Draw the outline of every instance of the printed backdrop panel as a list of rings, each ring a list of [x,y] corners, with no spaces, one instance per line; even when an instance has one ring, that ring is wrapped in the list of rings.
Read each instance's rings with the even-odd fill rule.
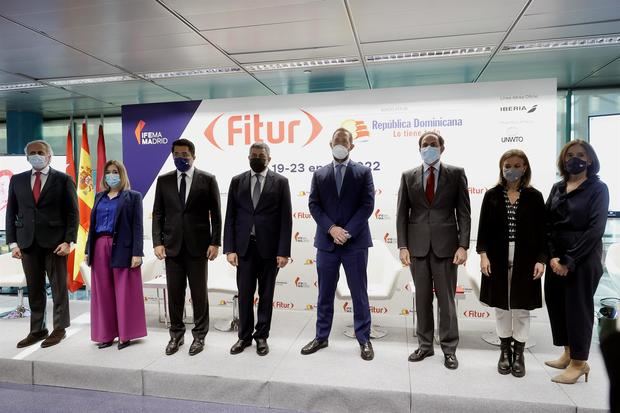
[[[270,144],[272,160],[269,167],[287,177],[291,185],[293,209],[293,262],[279,274],[274,307],[310,311],[315,308],[317,292],[315,253],[312,242],[316,226],[307,209],[312,172],[331,162],[330,139],[335,128],[344,127],[353,132],[355,147],[351,153],[351,159],[372,168],[376,193],[376,203],[370,224],[375,242],[386,243],[397,257],[395,224],[397,192],[402,172],[421,164],[417,141],[424,131],[437,131],[446,141],[442,162],[464,167],[468,178],[472,209],[472,250],[475,246],[479,212],[484,192],[496,183],[499,175],[498,160],[503,151],[514,148],[523,149],[529,157],[533,174],[532,184],[546,196],[555,179],[556,127],[556,79],[452,85],[227,99],[124,106],[122,110],[124,159],[133,187],[144,194],[145,234],[150,235],[154,183],[158,175],[175,169],[170,151],[172,141],[182,137],[192,140],[196,146],[196,166],[215,174],[220,186],[224,213],[229,182],[233,176],[249,169],[247,157],[249,147],[254,141]],[[371,302],[373,314],[409,314],[411,310],[410,276],[407,271],[402,271],[392,300]],[[492,316],[470,292],[466,271],[460,270],[459,282],[466,290],[459,311],[461,317],[487,318]],[[352,311],[350,302],[342,302],[336,307],[343,311]],[[477,254],[467,265],[478,267]],[[230,298],[221,298],[221,304],[229,305]]]

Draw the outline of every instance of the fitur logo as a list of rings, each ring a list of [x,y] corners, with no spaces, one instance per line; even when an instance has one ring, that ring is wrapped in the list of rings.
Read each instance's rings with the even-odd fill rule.
[[[135,129],[135,136],[138,144],[143,145],[151,145],[168,144],[168,139],[163,136],[161,131],[145,131],[146,122],[139,120]]]
[[[369,130],[367,126],[364,121],[348,119],[342,122],[341,127],[347,129],[352,135],[354,140],[365,137],[369,137]]]
[[[298,212],[294,212],[293,214],[293,218],[296,219],[311,219],[312,217],[310,213],[308,212],[300,211]]]
[[[224,117],[225,113],[220,114],[212,120],[204,131],[204,135],[210,144],[218,149],[223,150],[222,146],[247,145],[257,142],[266,142],[273,145],[280,144],[299,144],[303,140],[302,148],[315,140],[322,130],[322,125],[313,115],[303,109],[299,109],[304,116],[294,116],[287,119],[267,119],[259,113],[234,114]]]

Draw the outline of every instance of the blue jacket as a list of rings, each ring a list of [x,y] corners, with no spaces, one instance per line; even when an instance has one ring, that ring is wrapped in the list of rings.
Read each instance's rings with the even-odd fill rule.
[[[317,224],[314,246],[319,250],[332,251],[337,247],[329,232],[331,225],[337,225],[348,231],[351,237],[342,248],[367,248],[373,245],[368,222],[374,208],[374,197],[375,193],[371,169],[351,160],[345,171],[340,197],[337,192],[333,163],[331,163],[317,170],[313,175],[309,200],[309,206],[310,212]]]
[[[143,221],[142,198],[140,193],[132,190],[126,190],[119,193],[119,197],[114,224],[113,240],[110,267],[117,268],[129,268],[131,265],[131,260],[133,256],[144,256],[143,251]],[[90,228],[85,253],[88,254],[88,265],[92,264],[95,243],[93,242],[94,232],[96,225],[96,209],[102,197],[108,193],[106,192],[97,193],[91,213],[90,220]]]

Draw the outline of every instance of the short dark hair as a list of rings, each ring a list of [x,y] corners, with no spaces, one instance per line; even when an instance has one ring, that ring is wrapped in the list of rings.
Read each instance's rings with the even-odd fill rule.
[[[422,134],[419,139],[419,148],[421,148],[421,145],[424,138],[430,135],[435,136],[438,138],[439,143],[441,147],[444,147],[444,138],[438,133],[429,131]]]
[[[334,136],[338,133],[347,133],[349,136],[349,140],[352,145],[353,141],[353,137],[352,132],[345,128],[340,128],[336,129],[332,135],[332,136],[331,140],[333,141]]]
[[[593,147],[587,142],[581,139],[576,139],[567,143],[562,149],[558,158],[557,165],[559,171],[564,180],[568,180],[570,173],[566,169],[565,163],[568,150],[575,145],[579,145],[583,146],[591,162],[591,164],[587,166],[587,176],[590,177],[595,176],[599,173],[600,169],[600,162],[595,152]]]
[[[171,152],[174,153],[174,150],[176,146],[187,146],[190,150],[192,157],[195,157],[195,148],[194,143],[189,140],[184,138],[180,138],[182,139],[175,140],[172,144]]]

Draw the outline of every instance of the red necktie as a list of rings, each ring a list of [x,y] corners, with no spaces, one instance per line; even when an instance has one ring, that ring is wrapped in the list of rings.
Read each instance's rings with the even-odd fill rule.
[[[435,168],[431,167],[429,169],[429,173],[426,184],[426,188],[425,193],[426,193],[426,197],[429,203],[432,203],[434,196],[435,188],[434,169]]]
[[[32,190],[33,190],[33,194],[35,202],[35,204],[38,203],[39,197],[40,197],[41,187],[41,172],[36,170],[35,175],[35,179]]]

